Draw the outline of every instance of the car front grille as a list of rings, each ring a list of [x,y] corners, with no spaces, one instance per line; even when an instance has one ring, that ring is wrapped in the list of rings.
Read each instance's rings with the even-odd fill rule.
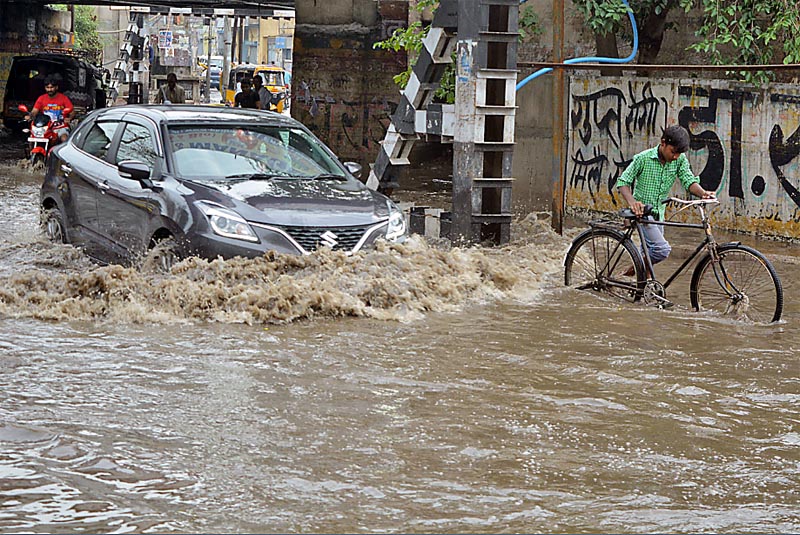
[[[350,251],[356,246],[370,226],[340,227],[312,227],[290,226],[280,226],[280,228],[289,235],[308,252],[314,251],[321,246],[329,246],[333,249]]]

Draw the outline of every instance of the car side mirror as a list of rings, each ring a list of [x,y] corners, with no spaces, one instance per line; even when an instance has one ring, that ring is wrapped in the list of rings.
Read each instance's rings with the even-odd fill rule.
[[[135,160],[126,160],[118,163],[118,170],[119,174],[122,178],[134,180],[138,181],[144,187],[151,189],[156,189],[151,179],[151,172],[149,167],[145,163]]]
[[[359,163],[355,162],[344,162],[343,164],[348,171],[356,178],[361,178],[362,171],[362,167]]]

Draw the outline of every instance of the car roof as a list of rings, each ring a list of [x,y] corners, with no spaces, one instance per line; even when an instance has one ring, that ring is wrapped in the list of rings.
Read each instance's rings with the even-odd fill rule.
[[[266,71],[285,72],[285,69],[279,66],[270,64],[271,65],[261,64],[241,64],[234,67],[230,70],[250,71],[254,71],[259,72]]]
[[[173,124],[200,123],[207,124],[240,124],[257,123],[278,126],[305,127],[297,121],[280,113],[259,110],[205,105],[129,105],[104,108],[99,111],[101,116],[121,116],[127,113],[135,113],[146,117],[158,123]]]

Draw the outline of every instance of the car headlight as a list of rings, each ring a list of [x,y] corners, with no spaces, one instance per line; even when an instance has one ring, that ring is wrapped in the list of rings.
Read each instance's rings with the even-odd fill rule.
[[[407,229],[404,215],[391,201],[387,201],[387,205],[389,209],[389,218],[386,233],[386,239],[390,241],[396,241],[405,235]]]
[[[218,206],[199,202],[197,205],[207,218],[214,233],[225,237],[253,242],[257,242],[258,238],[252,228],[247,221],[234,211]]]

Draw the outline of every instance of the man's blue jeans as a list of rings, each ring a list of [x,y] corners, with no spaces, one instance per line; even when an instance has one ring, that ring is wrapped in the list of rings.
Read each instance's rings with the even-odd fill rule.
[[[652,263],[656,264],[666,259],[669,255],[671,251],[671,247],[664,237],[665,226],[661,225],[642,225],[646,244]],[[654,220],[653,216],[647,216],[645,220]]]

